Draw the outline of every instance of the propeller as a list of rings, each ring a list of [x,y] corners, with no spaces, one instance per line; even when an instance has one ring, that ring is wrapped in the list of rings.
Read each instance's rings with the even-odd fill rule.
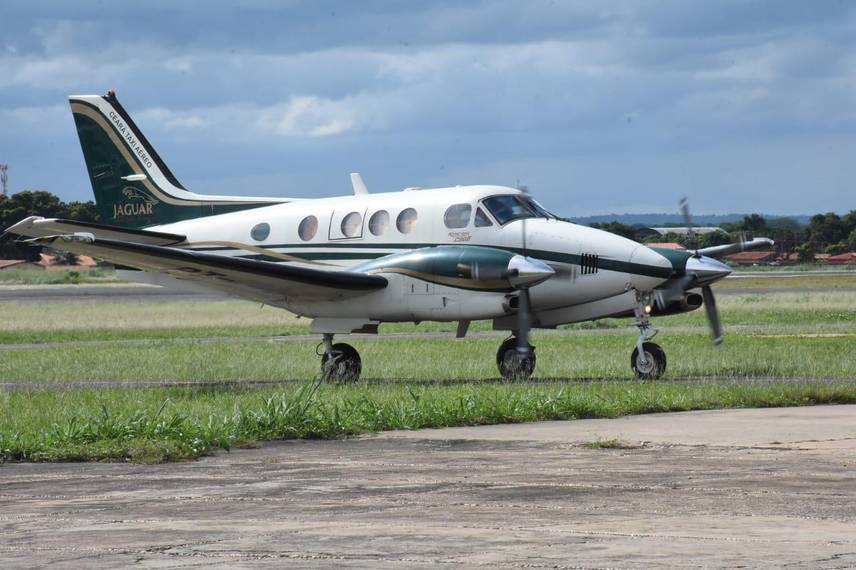
[[[687,197],[684,196],[680,199],[679,204],[680,213],[682,214],[686,228],[687,228],[688,242],[691,240],[693,244],[693,249],[697,258],[698,254],[698,238],[696,233],[694,230]]]
[[[710,286],[706,285],[701,288],[704,306],[706,311],[708,320],[712,331],[714,345],[718,346],[722,344],[723,340],[723,336],[721,323],[714,295]]]
[[[705,255],[706,251],[715,249],[710,247],[703,250],[698,249],[698,236],[694,229],[687,198],[683,197],[678,204],[688,230],[688,234],[694,245],[692,257],[686,261],[685,275],[675,280],[668,286],[655,292],[655,300],[660,309],[664,309],[671,303],[680,299],[686,291],[692,288],[700,287],[707,317],[712,334],[714,345],[719,346],[723,341],[723,333],[720,317],[713,292],[710,284],[728,275],[731,271],[729,267],[710,256]],[[742,235],[738,244],[732,244],[728,246],[716,246],[716,252],[747,249],[747,243]],[[757,245],[765,245],[768,239]]]

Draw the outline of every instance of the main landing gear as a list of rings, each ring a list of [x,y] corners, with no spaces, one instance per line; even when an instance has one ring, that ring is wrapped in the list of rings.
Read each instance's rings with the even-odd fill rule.
[[[508,381],[513,380],[525,380],[529,378],[534,371],[536,364],[535,347],[528,343],[528,350],[521,350],[519,340],[516,336],[512,336],[504,341],[500,346],[497,352],[496,359],[498,368],[502,378]]]
[[[360,356],[356,349],[345,343],[339,343],[333,344],[333,333],[324,333],[323,340],[324,351],[321,355],[321,370],[322,378],[326,381],[337,383],[352,383],[358,381],[362,369]]]
[[[662,348],[654,342],[647,342],[659,332],[651,324],[649,316],[652,307],[653,295],[649,292],[645,293],[636,291],[636,306],[634,310],[636,318],[636,324],[640,332],[636,342],[636,346],[631,356],[631,367],[637,377],[641,379],[657,379],[665,372],[667,364],[666,355]]]

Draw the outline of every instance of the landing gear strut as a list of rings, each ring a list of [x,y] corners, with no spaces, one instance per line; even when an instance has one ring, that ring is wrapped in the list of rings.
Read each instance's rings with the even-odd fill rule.
[[[534,371],[536,364],[535,347],[530,344],[528,351],[521,351],[519,346],[519,338],[512,336],[504,341],[498,349],[496,357],[497,365],[502,378],[508,381],[515,380],[525,380],[529,378]]]
[[[642,292],[636,291],[636,306],[634,310],[636,318],[636,324],[640,332],[636,342],[636,346],[631,356],[631,367],[637,377],[641,379],[657,379],[665,372],[667,363],[666,354],[660,346],[652,342],[647,342],[659,332],[651,324],[649,316],[653,301],[653,295],[649,292]]]
[[[321,356],[321,370],[322,378],[326,381],[337,383],[353,383],[359,379],[361,372],[361,359],[356,349],[345,343],[339,343],[333,344],[333,333],[324,333],[323,338],[324,351]]]

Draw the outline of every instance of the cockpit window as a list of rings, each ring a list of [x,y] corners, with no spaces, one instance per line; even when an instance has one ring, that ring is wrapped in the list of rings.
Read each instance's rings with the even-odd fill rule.
[[[493,225],[489,218],[482,208],[478,207],[475,214],[474,221],[474,227],[488,227]]]
[[[504,195],[487,198],[482,201],[485,206],[501,225],[503,225],[514,220],[526,218],[555,218],[555,216],[548,212],[536,202],[527,196],[513,195]]]

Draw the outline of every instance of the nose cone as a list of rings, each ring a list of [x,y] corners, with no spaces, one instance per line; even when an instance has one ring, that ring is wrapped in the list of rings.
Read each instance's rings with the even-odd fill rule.
[[[691,257],[686,261],[686,274],[695,274],[697,285],[706,285],[723,278],[729,275],[732,271],[729,266],[715,259],[705,256]]]
[[[633,287],[641,291],[650,291],[672,277],[673,271],[672,263],[664,256],[645,246],[639,245],[633,251],[630,257],[629,279]]]
[[[522,286],[530,286],[541,282],[553,276],[555,272],[550,266],[539,260],[519,255],[514,255],[509,261],[507,268],[508,280],[512,287],[518,288]]]

